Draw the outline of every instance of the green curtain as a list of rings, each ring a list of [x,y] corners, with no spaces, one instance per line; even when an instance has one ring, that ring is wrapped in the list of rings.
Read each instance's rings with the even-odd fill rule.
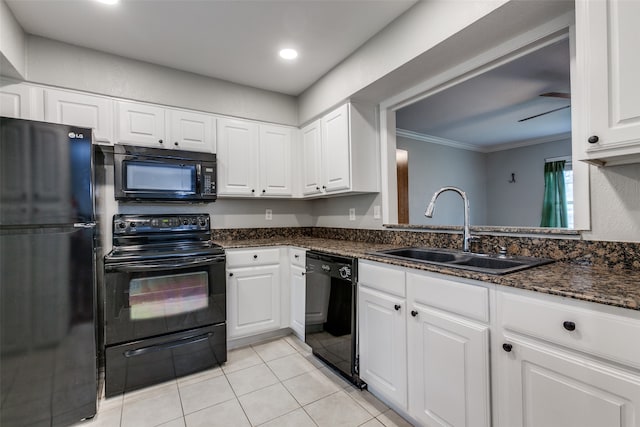
[[[567,227],[567,206],[564,175],[565,161],[545,162],[544,175],[545,186],[542,212],[541,227]]]

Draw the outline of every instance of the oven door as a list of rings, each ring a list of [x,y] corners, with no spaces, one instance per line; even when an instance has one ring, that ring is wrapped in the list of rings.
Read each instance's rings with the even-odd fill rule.
[[[105,289],[104,296],[105,342],[106,346],[225,322],[226,312],[225,255],[214,256],[176,257],[143,261],[117,262],[105,261]]]

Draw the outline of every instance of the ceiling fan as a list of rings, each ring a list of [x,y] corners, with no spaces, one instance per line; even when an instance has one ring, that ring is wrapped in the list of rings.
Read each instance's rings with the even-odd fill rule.
[[[570,108],[571,104],[565,106],[557,108],[538,114],[531,116],[518,120],[518,122],[523,122],[535,118],[548,114],[568,108]],[[544,97],[550,97],[566,99],[571,99],[571,94],[563,92],[548,92],[538,95]]]

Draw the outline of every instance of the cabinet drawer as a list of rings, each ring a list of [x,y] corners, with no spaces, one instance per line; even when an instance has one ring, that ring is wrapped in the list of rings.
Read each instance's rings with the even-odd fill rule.
[[[483,322],[489,322],[489,290],[479,285],[467,284],[419,273],[407,273],[407,286],[413,301],[429,306],[437,308]]]
[[[227,250],[226,255],[227,263],[227,267],[233,267],[259,265],[278,264],[280,263],[280,248],[274,248],[265,249],[261,248],[254,248],[252,249]]]
[[[618,362],[629,366],[640,367],[640,341],[636,338],[640,337],[640,319],[598,311],[597,308],[591,309],[553,302],[546,298],[513,294],[502,291],[498,293],[498,308],[502,326],[505,330],[517,332],[541,339]]]
[[[373,262],[360,261],[358,265],[358,283],[380,291],[402,297],[406,297],[405,280],[405,275],[404,270],[387,265]]]
[[[294,248],[290,248],[289,251],[289,256],[291,265],[295,265],[304,268],[306,264],[305,256],[307,252],[303,249]]]

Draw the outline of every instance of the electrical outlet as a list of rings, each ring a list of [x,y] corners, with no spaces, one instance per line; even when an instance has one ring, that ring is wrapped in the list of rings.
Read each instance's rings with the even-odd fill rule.
[[[355,212],[355,208],[350,208],[349,211],[349,220],[354,221],[356,220]]]
[[[381,209],[380,205],[375,205],[374,208],[373,213],[374,219],[380,219],[381,217]]]
[[[272,220],[272,209],[266,209],[265,214],[265,220]]]

